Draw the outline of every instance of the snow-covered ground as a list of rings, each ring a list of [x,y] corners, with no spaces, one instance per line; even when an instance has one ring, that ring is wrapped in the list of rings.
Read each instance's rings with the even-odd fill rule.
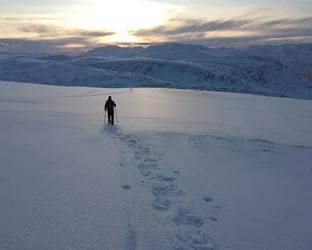
[[[18,249],[94,249],[117,250],[189,250],[213,250],[218,249],[233,250],[310,250],[312,245],[311,233],[312,189],[312,101],[228,93],[187,90],[157,89],[105,89],[78,87],[63,87],[7,82],[0,82],[0,248],[5,250]],[[118,118],[115,126],[104,124],[103,105],[109,94],[117,103]]]

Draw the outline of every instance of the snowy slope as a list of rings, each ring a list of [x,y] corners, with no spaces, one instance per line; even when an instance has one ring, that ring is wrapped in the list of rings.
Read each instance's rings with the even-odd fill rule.
[[[312,208],[311,190],[312,133],[312,101],[238,94],[209,92],[204,91],[142,88],[138,89],[107,89],[76,87],[62,87],[20,83],[0,82],[0,205],[0,221],[1,249],[37,249],[174,250],[230,250],[234,249],[247,250],[309,250],[312,245],[310,215]],[[118,123],[114,126],[104,124],[103,104],[108,95],[112,95],[117,104]]]

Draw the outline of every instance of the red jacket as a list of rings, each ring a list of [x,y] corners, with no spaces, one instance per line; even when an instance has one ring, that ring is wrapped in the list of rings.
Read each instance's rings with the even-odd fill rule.
[[[105,106],[105,111],[109,111],[107,112],[112,113],[114,112],[114,107],[116,107],[116,105],[114,101],[110,99],[106,101]]]

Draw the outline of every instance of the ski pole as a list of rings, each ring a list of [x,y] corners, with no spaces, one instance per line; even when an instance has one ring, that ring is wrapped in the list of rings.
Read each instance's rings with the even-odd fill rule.
[[[105,126],[106,113],[106,112],[105,110],[104,117],[104,124]]]
[[[117,109],[117,108],[115,106],[116,118],[117,124],[118,122]]]

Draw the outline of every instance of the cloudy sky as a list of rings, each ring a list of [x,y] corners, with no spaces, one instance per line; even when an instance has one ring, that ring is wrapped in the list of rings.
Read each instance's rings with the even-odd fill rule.
[[[140,44],[144,45],[160,42],[182,42],[202,44],[213,47],[218,46],[243,46],[254,44],[301,42],[312,42],[312,0],[223,0],[87,0],[0,0],[1,5],[0,12],[0,49],[35,49],[55,48],[53,49],[87,48],[101,44],[107,44],[114,43],[126,45]]]

